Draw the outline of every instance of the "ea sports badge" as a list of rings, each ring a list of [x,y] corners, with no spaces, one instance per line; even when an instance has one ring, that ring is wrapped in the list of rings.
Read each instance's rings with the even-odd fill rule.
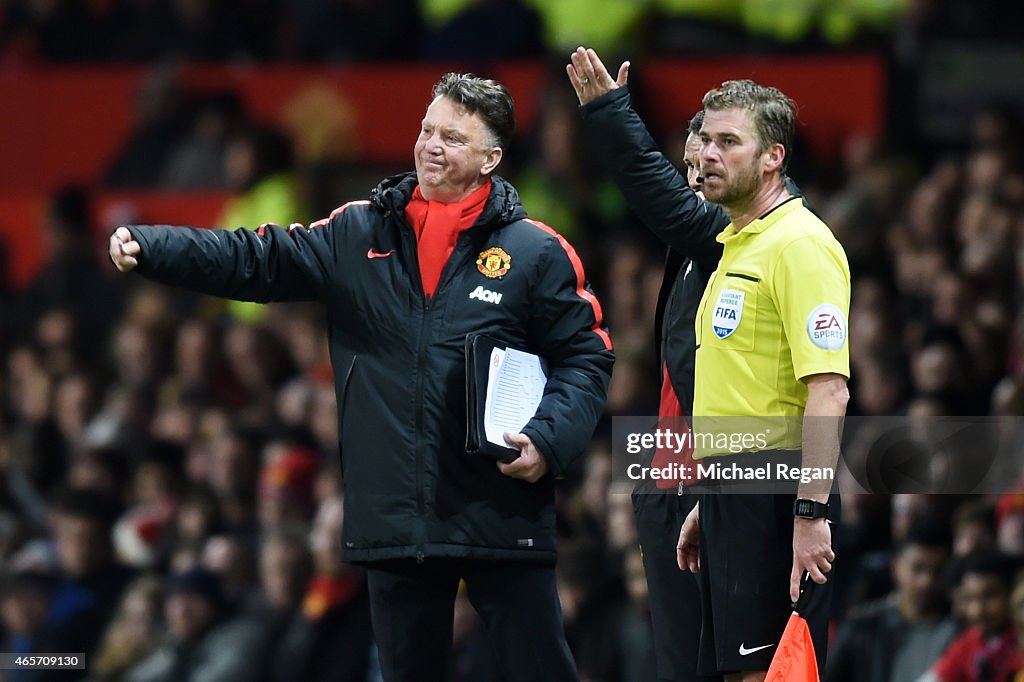
[[[731,335],[738,327],[742,318],[745,296],[745,292],[732,289],[722,289],[714,308],[712,320],[712,326],[715,333],[720,339],[724,339]]]
[[[828,303],[823,303],[814,308],[809,315],[806,322],[807,333],[812,343],[819,348],[833,351],[842,348],[846,340],[847,330],[846,318],[843,312],[835,305]]]
[[[479,254],[476,263],[477,268],[480,273],[489,278],[498,278],[503,276],[510,270],[511,264],[511,257],[506,251],[499,247],[492,247],[485,250]]]

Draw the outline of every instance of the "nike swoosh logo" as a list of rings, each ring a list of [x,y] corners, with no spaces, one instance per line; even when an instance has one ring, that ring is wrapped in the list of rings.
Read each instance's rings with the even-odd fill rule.
[[[394,253],[394,248],[386,252],[380,252],[370,248],[367,254],[368,259],[380,258],[384,258],[389,256]]]
[[[773,643],[751,648],[746,648],[742,642],[739,648],[739,654],[743,656],[771,647],[776,645]]]

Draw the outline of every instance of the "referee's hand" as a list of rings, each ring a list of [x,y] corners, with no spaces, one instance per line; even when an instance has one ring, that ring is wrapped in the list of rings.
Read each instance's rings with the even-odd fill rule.
[[[827,580],[826,574],[830,572],[835,556],[831,541],[831,528],[826,518],[813,519],[794,518],[793,549],[794,554],[791,574],[790,593],[791,600],[795,603],[799,597],[801,576],[805,570],[815,583],[824,584]]]
[[[677,545],[677,564],[680,570],[688,570],[692,573],[696,573],[700,568],[699,555],[699,502],[687,516],[681,528]]]

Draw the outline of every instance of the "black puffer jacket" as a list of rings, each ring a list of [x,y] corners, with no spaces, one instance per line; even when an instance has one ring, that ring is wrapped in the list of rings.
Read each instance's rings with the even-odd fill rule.
[[[659,149],[640,117],[632,108],[629,87],[620,87],[581,107],[590,147],[598,151],[598,157],[624,195],[630,208],[650,230],[669,246],[663,283],[657,305],[656,328],[659,358],[667,364],[669,377],[685,412],[689,414],[692,408],[695,347],[694,317],[707,281],[717,267],[723,247],[715,238],[730,221],[721,206],[705,201],[688,187],[686,178]]]
[[[130,228],[143,249],[138,271],[152,279],[210,294],[253,301],[321,300],[327,305],[331,355],[338,399],[341,456],[346,488],[343,557],[352,562],[431,556],[491,558],[549,562],[554,560],[553,480],[583,451],[604,408],[614,356],[598,302],[590,290],[575,250],[551,229],[527,218],[513,186],[496,177],[487,204],[475,225],[460,236],[431,300],[423,296],[414,235],[403,215],[416,183],[414,173],[385,179],[368,201],[350,202],[307,229],[264,226],[258,232],[156,227]],[[524,430],[547,458],[552,473],[533,484],[503,476],[492,461],[466,455],[464,340],[469,332],[482,332],[545,356],[551,368],[546,392],[536,414]]]

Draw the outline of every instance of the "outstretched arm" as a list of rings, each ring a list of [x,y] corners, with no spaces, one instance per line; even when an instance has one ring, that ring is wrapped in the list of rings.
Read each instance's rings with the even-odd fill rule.
[[[589,144],[624,195],[630,207],[651,231],[677,251],[693,259],[708,273],[716,269],[722,246],[714,239],[730,220],[717,204],[707,203],[689,187],[685,178],[658,148],[639,115],[632,109],[628,87],[629,61],[622,64],[614,80],[594,50],[580,47],[572,54],[567,73],[580,102]]]
[[[123,272],[135,270],[153,280],[206,294],[247,301],[320,300],[333,270],[334,256],[330,225],[310,230],[297,225],[287,230],[275,225],[265,225],[255,232],[243,229],[234,231],[163,226],[124,226],[117,228],[110,238],[109,253],[114,265]]]

